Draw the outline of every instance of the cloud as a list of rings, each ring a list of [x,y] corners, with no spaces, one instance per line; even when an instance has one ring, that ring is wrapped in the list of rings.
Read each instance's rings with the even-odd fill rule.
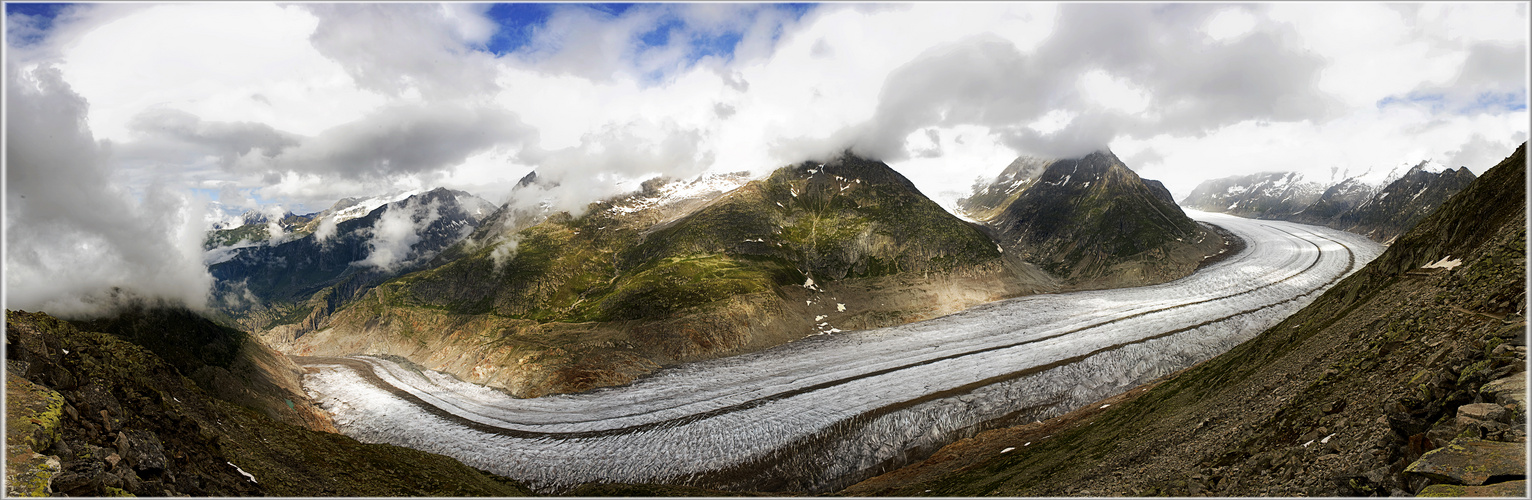
[[[268,158],[276,156],[288,148],[298,145],[300,136],[278,130],[264,123],[246,122],[221,122],[204,120],[188,112],[164,107],[155,107],[138,114],[130,122],[128,127],[141,137],[128,145],[133,149],[154,149],[158,146],[159,151],[130,153],[128,157],[152,157],[165,154],[164,149],[179,146],[188,147],[190,154],[215,154],[221,158],[220,163],[226,167],[233,166],[240,158],[258,149],[260,155]]]
[[[210,195],[228,192],[255,204],[319,210],[339,198],[447,186],[499,200],[520,177],[532,169],[561,183],[540,187],[542,199],[575,208],[635,185],[634,177],[769,169],[850,148],[887,160],[929,194],[962,193],[974,177],[996,173],[1020,153],[1065,156],[1108,145],[1147,176],[1172,188],[1245,168],[1353,168],[1463,150],[1478,134],[1488,144],[1513,144],[1526,135],[1525,4],[1066,4],[981,2],[952,4],[643,4],[626,7],[539,3],[525,19],[501,19],[520,10],[482,4],[249,4],[87,5],[57,17],[38,42],[11,53],[30,63],[54,61],[74,90],[93,104],[86,118],[97,139],[111,140],[110,173],[137,193],[158,179],[175,178]]]
[[[526,209],[546,202],[556,211],[583,213],[587,203],[636,189],[638,182],[660,174],[677,178],[687,178],[701,173],[714,163],[712,154],[700,148],[704,135],[699,131],[686,129],[673,122],[634,121],[621,125],[613,125],[585,135],[579,145],[550,151],[535,149],[524,151],[521,156],[522,162],[538,166],[536,190],[519,195],[511,201]]]
[[[322,217],[316,228],[313,235],[317,241],[323,243],[327,242],[337,234],[338,228],[338,222],[336,217],[332,216]]]
[[[460,164],[473,154],[501,144],[516,144],[535,137],[535,131],[523,124],[514,114],[492,106],[476,107],[453,105],[430,106],[406,104],[387,107],[353,122],[341,125],[304,140],[296,146],[285,150],[260,166],[274,172],[310,173],[351,179],[368,180],[435,172]]]
[[[84,121],[89,105],[65,83],[58,69],[45,65],[27,71],[8,62],[6,88],[6,308],[44,310],[65,315],[98,315],[123,293],[177,301],[194,308],[205,307],[212,281],[201,261],[202,213],[193,199],[165,187],[152,185],[139,194],[114,187],[109,148],[97,143]]]
[[[360,266],[369,266],[388,272],[392,272],[415,261],[411,257],[411,248],[421,240],[420,232],[440,218],[440,205],[435,199],[426,204],[418,203],[414,197],[401,202],[397,202],[387,208],[368,231],[370,237],[367,243],[369,250],[367,258],[352,264]],[[416,256],[417,260],[427,256]]]
[[[1061,7],[1053,36],[1028,55],[1010,41],[993,34],[981,34],[950,44],[934,47],[889,74],[880,93],[877,111],[854,135],[854,151],[891,161],[910,157],[904,143],[911,133],[927,127],[973,124],[991,127],[1002,141],[1019,151],[1046,156],[1078,156],[1105,147],[1119,135],[1195,134],[1251,119],[1282,121],[1321,120],[1331,115],[1336,104],[1315,87],[1324,60],[1296,49],[1292,33],[1275,26],[1246,26],[1239,35],[1218,40],[1184,28],[1205,22],[1214,10],[1200,6],[1069,4]],[[1076,115],[1057,130],[1045,132],[1026,126],[1062,110]]]
[[[409,95],[413,92],[429,100],[449,99],[475,95],[496,90],[492,56],[472,49],[484,44],[493,32],[493,25],[482,16],[488,5],[442,4],[385,4],[344,3],[340,4],[303,4],[319,20],[310,38],[315,48],[325,56],[339,62],[361,87],[395,96]]]

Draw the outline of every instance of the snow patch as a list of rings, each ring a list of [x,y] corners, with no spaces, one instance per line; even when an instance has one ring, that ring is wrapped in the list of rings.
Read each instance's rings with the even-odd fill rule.
[[[238,472],[252,482],[259,484],[255,477],[251,474],[245,471],[236,465],[231,462],[226,461],[227,464],[235,468],[237,472]]]
[[[1425,269],[1431,269],[1438,268],[1450,270],[1460,266],[1462,263],[1462,259],[1452,259],[1451,256],[1447,256],[1436,262],[1421,267]]]

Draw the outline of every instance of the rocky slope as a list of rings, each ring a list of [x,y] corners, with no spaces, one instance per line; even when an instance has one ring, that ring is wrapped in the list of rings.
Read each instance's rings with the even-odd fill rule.
[[[1402,235],[1384,254],[1287,320],[1228,352],[1158,383],[1081,410],[1064,419],[993,431],[953,444],[923,463],[859,484],[842,493],[854,495],[1019,496],[1209,495],[1216,496],[1323,496],[1445,494],[1524,496],[1526,327],[1525,145]]]
[[[966,213],[985,224],[1007,252],[1036,265],[1067,283],[1071,289],[1103,288],[1161,283],[1187,275],[1208,255],[1217,253],[1225,243],[1212,230],[1189,219],[1169,198],[1164,186],[1143,181],[1109,151],[1100,151],[1077,159],[1016,161],[993,182],[959,204]]]
[[[1050,276],[1004,253],[975,225],[952,217],[883,163],[847,156],[825,164],[807,163],[781,169],[769,177],[704,197],[663,201],[673,184],[650,185],[639,195],[593,204],[584,215],[556,214],[531,227],[496,238],[486,229],[452,251],[451,261],[383,283],[312,329],[267,330],[264,339],[288,353],[307,355],[391,354],[525,397],[623,384],[665,365],[759,350],[810,335],[896,324],[932,317],[1003,297],[1054,289]],[[505,211],[490,219],[523,217]]]
[[[518,484],[468,467],[449,458],[394,446],[363,444],[342,435],[292,425],[268,417],[266,405],[244,406],[240,387],[298,404],[307,404],[264,384],[271,379],[245,382],[236,379],[251,375],[283,379],[281,374],[238,368],[254,346],[233,330],[217,330],[186,312],[146,310],[100,323],[83,323],[117,330],[117,334],[90,331],[41,313],[6,311],[7,395],[7,496],[137,496],[513,496],[527,493]],[[204,363],[192,373],[195,382],[182,374],[198,363]],[[124,339],[152,342],[149,350]],[[207,375],[210,366],[229,370]]]

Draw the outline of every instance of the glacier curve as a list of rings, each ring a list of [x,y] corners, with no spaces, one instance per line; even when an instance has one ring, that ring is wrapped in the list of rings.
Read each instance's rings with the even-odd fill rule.
[[[1053,417],[1215,356],[1280,321],[1380,253],[1382,247],[1360,236],[1326,228],[1278,221],[1260,221],[1187,210],[1193,218],[1223,227],[1246,241],[1245,250],[1178,281],[1146,287],[1028,296],[981,305],[949,316],[894,327],[810,337],[765,351],[668,368],[627,386],[521,400],[440,373],[408,367],[377,357],[297,358],[312,369],[303,386],[332,416],[343,433],[365,442],[384,442],[451,456],[477,468],[524,481],[537,490],[551,493],[589,482],[685,484],[712,488],[821,493],[844,487],[992,425]]]

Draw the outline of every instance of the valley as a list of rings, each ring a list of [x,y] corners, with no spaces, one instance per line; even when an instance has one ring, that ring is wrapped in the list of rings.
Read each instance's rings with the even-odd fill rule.
[[[108,2],[6,2],[3,234],[6,497],[475,497],[864,496],[887,497],[1526,496],[1526,194],[1528,7],[1525,2],[1104,3],[1088,2],[410,2]]]
[[[901,326],[812,337],[764,351],[667,368],[627,385],[576,394],[522,400],[390,357],[301,358],[310,371],[304,386],[333,415],[340,430],[366,442],[386,442],[452,456],[474,466],[526,482],[535,489],[551,493],[589,482],[668,483],[720,489],[819,493],[838,489],[989,426],[1047,418],[1148,381],[1220,353],[1291,313],[1378,254],[1380,246],[1348,233],[1281,222],[1253,221],[1215,214],[1196,214],[1198,219],[1222,226],[1246,242],[1245,250],[1179,281],[1139,288],[1038,295],[982,305],[951,316]]]

